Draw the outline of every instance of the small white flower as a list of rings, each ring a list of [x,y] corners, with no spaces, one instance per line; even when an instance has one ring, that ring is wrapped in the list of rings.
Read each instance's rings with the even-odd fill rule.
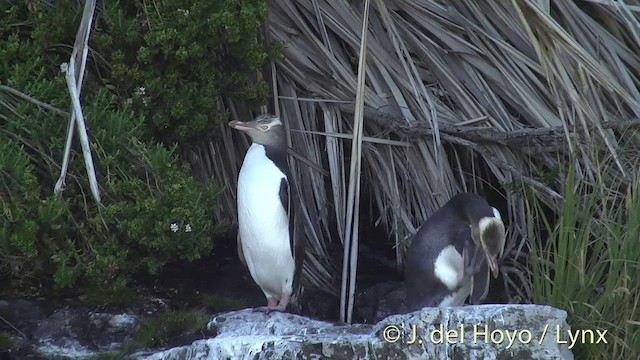
[[[185,228],[185,232],[191,232],[192,230],[191,226],[190,224],[186,224]]]
[[[135,94],[139,96],[141,95],[145,95],[146,91],[146,88],[144,87],[138,87],[140,88],[136,89]]]
[[[172,223],[170,226],[171,231],[173,232],[177,232],[179,229],[179,227],[177,223]]]

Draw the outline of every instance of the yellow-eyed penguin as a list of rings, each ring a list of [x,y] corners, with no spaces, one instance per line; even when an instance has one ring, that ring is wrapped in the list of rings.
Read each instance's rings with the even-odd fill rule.
[[[279,117],[267,114],[261,114],[252,121],[231,121],[228,125],[233,128],[244,132],[251,138],[252,144],[246,154],[238,177],[237,200],[239,229],[238,234],[238,251],[241,261],[249,268],[250,274],[267,298],[267,305],[256,309],[260,310],[274,310],[285,311],[298,284],[302,266],[303,253],[302,242],[297,240],[293,235],[292,203],[291,198],[293,194],[287,159],[287,149],[284,125]]]
[[[425,307],[461,306],[469,296],[471,304],[475,304],[484,299],[488,292],[490,276],[489,268],[496,278],[498,274],[497,256],[503,252],[505,240],[505,229],[499,211],[491,206],[479,195],[471,193],[462,193],[455,196],[427,220],[415,235],[407,251],[407,257],[405,265],[405,283],[407,307],[410,312]]]

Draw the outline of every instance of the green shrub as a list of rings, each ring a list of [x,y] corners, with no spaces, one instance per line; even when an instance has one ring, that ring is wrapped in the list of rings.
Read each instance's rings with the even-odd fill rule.
[[[229,116],[216,105],[216,98],[222,94],[244,101],[255,106],[265,102],[268,88],[266,82],[253,79],[251,75],[257,71],[277,53],[273,50],[268,50],[257,41],[257,29],[267,16],[268,2],[263,0],[182,1],[178,0],[161,0],[152,2],[107,2],[97,21],[100,31],[96,32],[94,41],[111,67],[110,83],[126,101],[131,102],[136,112],[146,115],[150,131],[156,138],[166,142],[191,140],[198,134],[210,134],[213,128]]]
[[[0,268],[16,277],[41,277],[50,273],[59,287],[70,287],[82,280],[99,287],[117,290],[125,287],[133,275],[142,272],[155,274],[168,262],[182,260],[196,260],[212,250],[211,236],[223,229],[225,224],[212,225],[211,219],[220,190],[211,183],[207,186],[196,183],[190,175],[189,166],[179,164],[174,148],[137,140],[140,128],[131,112],[110,110],[110,96],[98,91],[96,98],[88,99],[85,109],[88,119],[100,119],[113,126],[96,130],[92,137],[92,146],[101,188],[103,206],[96,206],[87,189],[88,185],[84,179],[84,165],[81,154],[74,153],[66,188],[61,199],[52,195],[54,170],[47,173],[51,178],[38,182],[33,160],[41,167],[46,166],[36,158],[44,155],[52,149],[40,144],[46,150],[34,152],[30,157],[23,144],[0,134],[0,168],[2,172],[0,196],[2,207],[0,235]],[[64,120],[58,126],[64,127]]]
[[[204,310],[200,309],[194,309],[192,310],[171,310],[159,313],[150,318],[144,319],[141,323],[134,337],[134,341],[128,345],[129,350],[140,348],[164,347],[177,340],[181,337],[189,336],[205,328],[209,319]]]
[[[102,199],[102,205],[96,205],[89,189],[84,161],[76,130],[65,190],[60,198],[52,192],[59,177],[69,118],[0,92],[0,269],[0,276],[42,284],[54,284],[61,289],[87,285],[109,295],[125,288],[138,273],[158,274],[166,263],[176,261],[192,261],[211,253],[211,236],[225,229],[226,223],[212,224],[213,215],[221,189],[211,180],[206,186],[195,182],[188,165],[180,161],[175,143],[190,141],[209,135],[225,115],[214,100],[222,95],[260,105],[266,96],[266,83],[251,81],[251,74],[276,53],[257,43],[256,30],[266,13],[266,1],[197,1],[181,7],[178,0],[149,2],[140,1],[100,3],[90,41],[91,49],[81,99]],[[65,111],[69,109],[70,99],[60,64],[68,62],[84,5],[75,1],[62,0],[53,3],[0,2],[0,83]]]

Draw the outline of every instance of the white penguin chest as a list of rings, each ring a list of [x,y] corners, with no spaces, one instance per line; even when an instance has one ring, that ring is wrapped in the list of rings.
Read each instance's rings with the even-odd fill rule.
[[[283,289],[283,282],[286,289],[290,288],[292,276],[294,269],[294,263],[290,246],[288,216],[280,199],[280,189],[282,180],[286,178],[285,174],[266,156],[266,151],[263,145],[253,143],[247,152],[238,179],[238,215],[240,238],[246,262],[254,279],[263,290],[274,295]]]
[[[280,189],[282,180],[286,178],[285,174],[267,157],[264,146],[254,143],[247,152],[238,178],[238,211],[240,228],[250,231],[248,241],[258,240],[256,238],[272,239],[279,242],[282,236],[286,236],[288,245],[288,218],[280,198]]]

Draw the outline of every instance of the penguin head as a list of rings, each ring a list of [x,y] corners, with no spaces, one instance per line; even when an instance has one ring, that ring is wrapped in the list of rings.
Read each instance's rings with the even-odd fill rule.
[[[284,145],[286,140],[284,126],[280,118],[270,114],[259,114],[254,120],[245,122],[236,120],[229,122],[228,125],[233,128],[244,132],[248,135],[254,143],[265,145]]]
[[[500,217],[484,217],[479,220],[477,225],[472,227],[472,236],[474,241],[481,246],[486,256],[487,261],[494,277],[497,278],[499,270],[498,268],[497,261],[498,256],[502,253],[505,243],[505,230],[504,225]]]

